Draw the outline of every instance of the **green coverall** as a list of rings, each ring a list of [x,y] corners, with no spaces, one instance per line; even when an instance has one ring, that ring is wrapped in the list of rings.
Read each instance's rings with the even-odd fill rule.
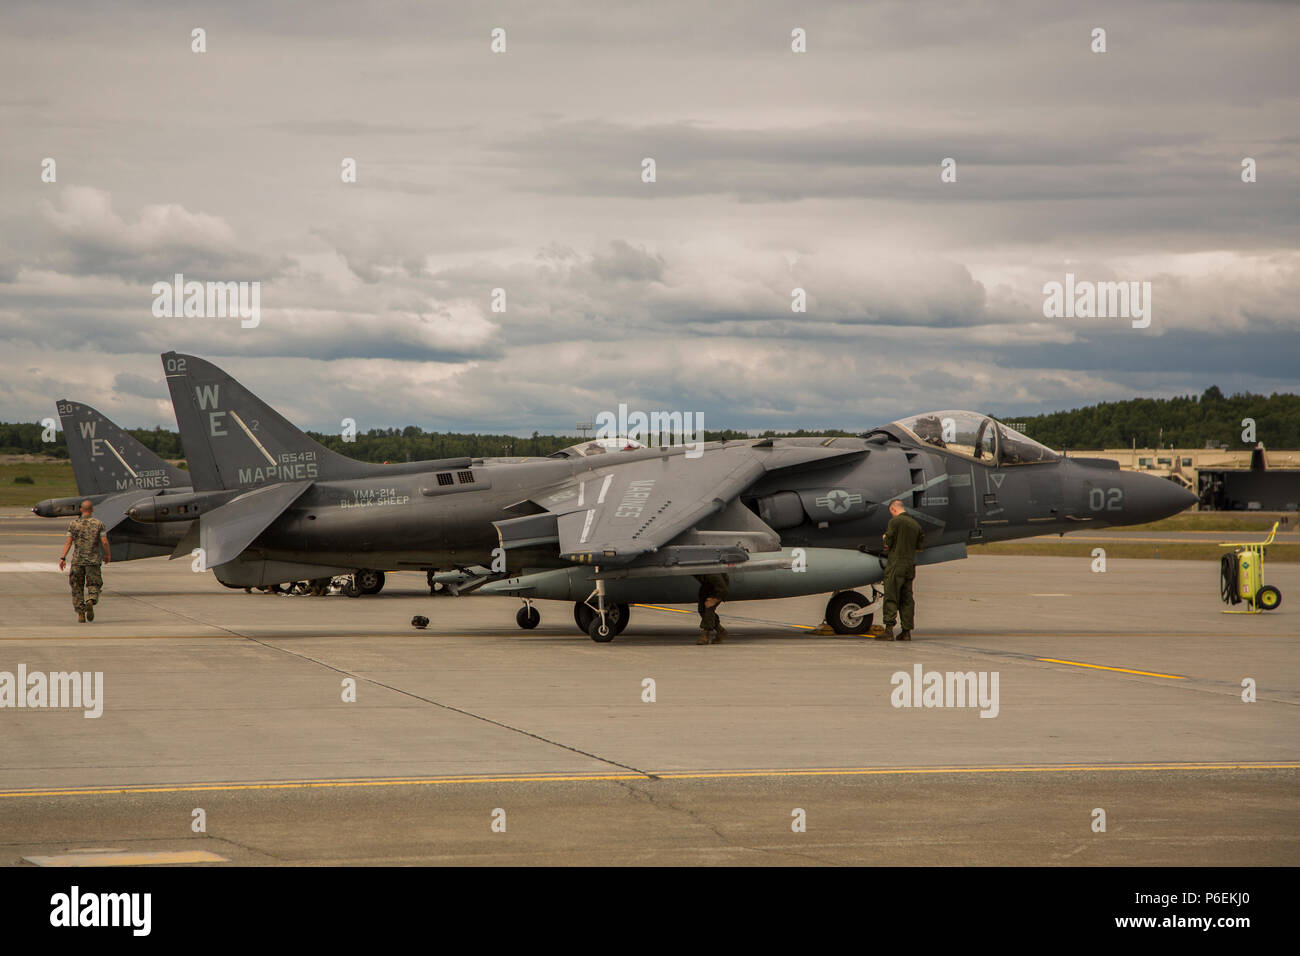
[[[888,555],[883,581],[884,587],[884,600],[882,612],[882,622],[886,628],[892,627],[900,614],[902,628],[907,631],[913,630],[915,607],[913,591],[913,583],[915,576],[915,555],[924,545],[924,531],[916,520],[905,512],[892,517],[885,532],[884,540]]]

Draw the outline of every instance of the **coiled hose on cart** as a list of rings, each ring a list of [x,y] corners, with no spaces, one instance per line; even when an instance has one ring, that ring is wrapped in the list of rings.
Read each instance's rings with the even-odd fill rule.
[[[1221,561],[1221,599],[1228,604],[1236,604],[1241,603],[1241,599],[1238,584],[1238,557],[1236,551],[1223,554]]]

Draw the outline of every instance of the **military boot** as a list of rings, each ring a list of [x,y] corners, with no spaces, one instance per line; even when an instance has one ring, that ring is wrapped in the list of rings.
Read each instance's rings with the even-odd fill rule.
[[[887,641],[891,641],[895,640],[892,623],[883,626],[880,632],[873,635],[875,640]]]
[[[710,632],[705,629],[701,629],[699,638],[697,640],[697,645],[706,645],[710,643]]]
[[[84,611],[78,609],[78,623],[86,623],[86,615]]]
[[[728,633],[720,622],[714,631],[714,643],[721,643],[724,637],[728,636]]]
[[[897,641],[911,641],[912,639],[911,629],[903,629],[897,637]]]
[[[94,618],[94,611],[93,602],[87,604],[85,611],[85,619],[88,621],[93,622]]]

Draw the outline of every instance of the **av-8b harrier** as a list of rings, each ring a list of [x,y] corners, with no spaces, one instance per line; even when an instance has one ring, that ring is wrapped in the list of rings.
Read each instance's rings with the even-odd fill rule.
[[[95,516],[107,526],[114,562],[172,554],[184,535],[185,526],[137,523],[129,518],[126,511],[146,493],[165,497],[191,492],[189,475],[168,463],[93,407],[66,399],[56,401],[79,494],[73,497],[40,501],[32,510],[41,517],[73,518],[80,514],[80,501],[89,498],[95,506]]]
[[[831,592],[826,619],[840,633],[863,633],[870,626],[869,599],[855,590],[882,579],[881,539],[890,499],[901,498],[927,531],[920,564],[964,558],[969,544],[1160,519],[1194,504],[1194,496],[1167,480],[1121,471],[1110,461],[1065,458],[985,415],[960,411],[928,413],[882,426],[859,438],[762,439],[704,444],[697,455],[682,446],[611,451],[593,441],[544,458],[455,460],[389,465],[359,463],[321,447],[220,369],[194,356],[167,353],[163,359],[196,490],[187,505],[187,520],[196,514],[207,563],[226,584],[258,585],[363,567],[397,570],[480,566],[497,569],[471,584],[483,593],[515,594],[525,601],[516,618],[522,628],[537,626],[536,598],[574,601],[576,622],[597,642],[609,641],[627,625],[631,602],[693,603],[699,574],[730,573],[729,602]],[[174,506],[146,500],[129,512],[139,521],[178,520]]]
[[[89,405],[66,399],[56,401],[79,494],[74,497],[41,500],[32,510],[41,518],[71,518],[80,515],[80,501],[89,498],[95,506],[95,516],[106,524],[115,562],[160,556],[190,558],[200,530],[192,524],[197,512],[190,510],[195,499],[190,475],[168,463],[111,420]],[[384,585],[384,572],[360,567],[353,575],[353,595],[378,593]],[[167,514],[169,521],[136,521],[127,512],[134,507],[138,513]],[[148,493],[153,500],[151,509],[143,504],[142,493]]]

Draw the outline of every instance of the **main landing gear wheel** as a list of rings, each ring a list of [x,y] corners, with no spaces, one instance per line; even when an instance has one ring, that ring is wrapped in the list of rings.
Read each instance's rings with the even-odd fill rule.
[[[874,615],[866,610],[872,602],[858,591],[844,591],[832,596],[826,607],[825,620],[836,634],[863,634],[869,631]]]
[[[540,614],[537,609],[530,606],[523,606],[517,612],[516,617],[516,621],[519,627],[526,630],[530,630],[536,628],[540,622]]]
[[[606,620],[612,627],[612,636],[604,638],[600,642],[605,642],[622,633],[626,628],[630,619],[630,606],[625,603],[620,604],[609,604],[606,608]],[[598,620],[598,615],[590,606],[583,602],[576,602],[574,609],[575,622],[579,629],[591,636],[591,628],[593,620]]]
[[[1281,599],[1281,595],[1280,591],[1277,587],[1270,585],[1265,585],[1256,593],[1254,602],[1256,607],[1265,610],[1271,610],[1275,609],[1280,605]]]
[[[371,569],[360,569],[353,575],[357,587],[361,594],[371,595],[379,593],[383,589],[386,577],[385,572]]]

